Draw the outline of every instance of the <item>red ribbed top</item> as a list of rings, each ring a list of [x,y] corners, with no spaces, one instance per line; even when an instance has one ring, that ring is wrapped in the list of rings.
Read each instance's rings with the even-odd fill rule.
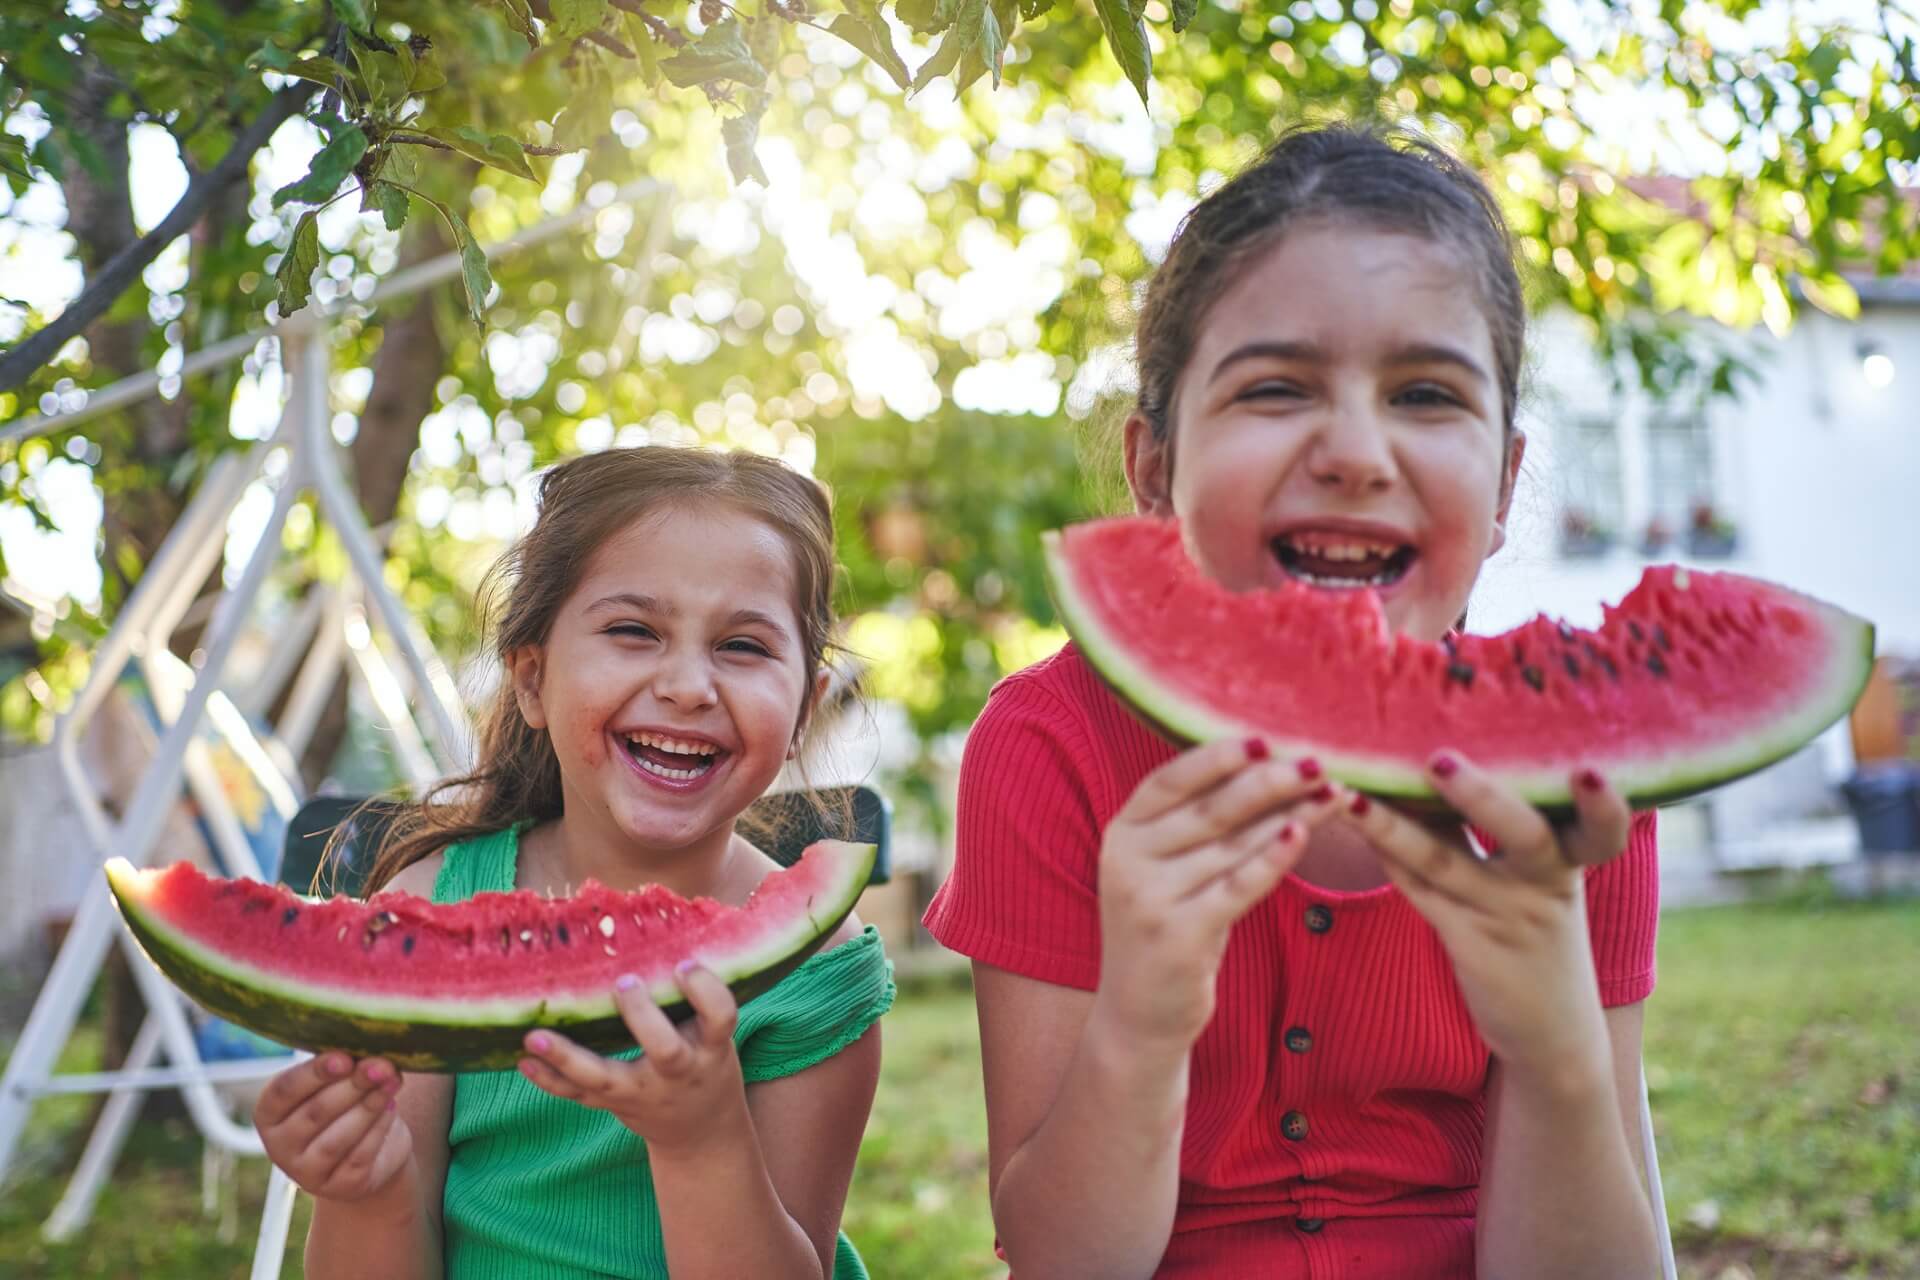
[[[1290,876],[1235,927],[1222,960],[1215,1015],[1193,1050],[1175,1230],[1158,1275],[1223,1280],[1286,1277],[1473,1277],[1473,1234],[1489,1054],[1474,1028],[1437,935],[1394,888],[1332,892]],[[1072,646],[998,684],[968,738],[960,776],[955,867],[926,913],[925,924],[941,943],[976,960],[1046,982],[1092,990],[1101,972],[1096,880],[1100,832],[1144,776],[1174,753],[1107,690]],[[1638,816],[1625,854],[1587,875],[1588,922],[1604,1005],[1642,1001],[1653,989],[1658,885],[1654,818]]]

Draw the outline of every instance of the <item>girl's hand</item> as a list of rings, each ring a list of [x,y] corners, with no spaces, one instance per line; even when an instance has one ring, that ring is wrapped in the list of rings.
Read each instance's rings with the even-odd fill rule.
[[[1306,850],[1308,830],[1334,812],[1338,798],[1312,759],[1270,757],[1264,741],[1217,741],[1189,750],[1148,775],[1105,829],[1099,863],[1102,969],[1093,1016],[1112,1018],[1130,1042],[1185,1053],[1204,1030],[1213,1013],[1215,980],[1232,925],[1275,887]]]
[[[678,972],[678,983],[697,1017],[677,1027],[629,974],[616,984],[615,1000],[624,1021],[645,1053],[636,1061],[605,1058],[552,1031],[535,1031],[525,1037],[529,1055],[519,1065],[526,1078],[548,1093],[609,1112],[655,1149],[684,1148],[726,1127],[715,1123],[731,1107],[745,1108],[745,1086],[733,1039],[738,1007],[727,985],[711,972],[696,966]]]
[[[365,1199],[385,1190],[408,1164],[412,1154],[411,1130],[397,1116],[395,1100],[401,1081],[400,1071],[384,1059],[373,1058],[355,1062],[344,1053],[329,1052],[304,1061],[274,1076],[263,1089],[254,1109],[254,1122],[269,1156],[298,1186],[316,1198],[348,1203]]]
[[[1494,855],[1483,860],[1468,847],[1462,828],[1444,831],[1347,791],[1345,814],[1383,856],[1384,871],[1440,936],[1478,1031],[1505,1068],[1542,1073],[1537,1078],[1556,1082],[1609,1071],[1608,1042],[1589,940],[1583,894],[1583,868],[1605,862],[1625,849],[1632,817],[1626,802],[1597,773],[1584,769],[1572,779],[1577,820],[1557,830],[1540,812],[1456,753],[1440,752],[1429,763],[1428,774],[1441,796],[1497,847]]]

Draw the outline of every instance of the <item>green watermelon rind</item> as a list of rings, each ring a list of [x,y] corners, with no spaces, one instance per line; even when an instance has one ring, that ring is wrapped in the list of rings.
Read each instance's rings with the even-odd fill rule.
[[[105,871],[121,916],[145,953],[179,988],[211,1013],[277,1042],[317,1053],[336,1048],[361,1056],[383,1056],[405,1071],[450,1072],[507,1069],[524,1056],[523,1037],[536,1027],[552,1029],[599,1053],[634,1048],[634,1039],[614,1004],[611,992],[560,999],[429,999],[375,996],[316,986],[241,963],[182,934],[145,906],[139,888],[139,874],[124,858],[110,860]],[[831,863],[833,874],[823,894],[809,900],[808,912],[746,954],[700,960],[727,983],[741,1006],[767,991],[817,951],[851,913],[871,874],[878,846],[834,842],[844,849]],[[647,994],[673,1021],[684,1021],[694,1015],[677,985],[668,979],[650,985]]]
[[[1251,722],[1231,718],[1171,690],[1107,632],[1094,605],[1082,593],[1061,530],[1042,533],[1046,579],[1063,624],[1103,683],[1160,733],[1179,745],[1260,734],[1280,754],[1312,752],[1330,776],[1354,789],[1416,809],[1441,810],[1447,807],[1426,779],[1423,761],[1334,749]],[[1718,750],[1692,748],[1671,762],[1648,758],[1583,761],[1602,772],[1635,808],[1654,807],[1686,799],[1757,771],[1793,753],[1850,709],[1864,688],[1873,666],[1875,634],[1872,624],[1824,602],[1782,589],[1828,634],[1831,657],[1824,682],[1802,699],[1797,714],[1779,719],[1764,734],[1748,734]],[[1495,778],[1541,810],[1563,815],[1575,807],[1566,769],[1495,768]]]

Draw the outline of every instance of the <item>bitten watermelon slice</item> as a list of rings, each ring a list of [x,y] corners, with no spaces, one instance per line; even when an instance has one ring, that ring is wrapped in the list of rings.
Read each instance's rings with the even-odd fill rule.
[[[1590,632],[1542,617],[1499,636],[1460,636],[1435,645],[1390,632],[1377,597],[1365,590],[1327,591],[1299,583],[1236,595],[1206,577],[1185,554],[1176,522],[1132,517],[1090,522],[1045,535],[1047,571],[1062,618],[1090,663],[1137,712],[1179,742],[1262,733],[1276,749],[1313,753],[1332,776],[1366,792],[1417,802],[1434,798],[1422,768],[1436,749],[1460,750],[1544,810],[1571,807],[1570,774],[1581,766],[1599,769],[1638,806],[1667,802],[1729,782],[1789,754],[1844,714],[1860,694],[1873,662],[1873,628],[1861,618],[1779,586],[1735,575],[1657,566]]]
[[[821,840],[791,867],[772,872],[738,908],[700,897],[689,901],[658,885],[623,894],[590,881],[573,897],[554,899],[524,891],[482,894],[461,903],[436,904],[399,892],[382,893],[369,900],[304,898],[283,886],[207,877],[188,862],[144,871],[116,858],[105,869],[122,916],[149,956],[187,994],[219,1016],[271,1039],[300,1048],[385,1056],[407,1070],[450,1071],[508,1068],[520,1057],[522,1036],[536,1026],[553,1028],[598,1051],[632,1048],[633,1042],[612,1001],[613,983],[631,973],[676,1021],[692,1015],[673,978],[676,964],[691,959],[725,979],[742,1004],[771,987],[820,946],[849,914],[869,877],[877,849],[872,845]]]

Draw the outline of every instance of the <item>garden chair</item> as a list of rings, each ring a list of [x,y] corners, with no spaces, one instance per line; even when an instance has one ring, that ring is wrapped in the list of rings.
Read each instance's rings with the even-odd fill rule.
[[[314,889],[360,897],[370,866],[371,855],[394,812],[393,804],[350,797],[319,797],[305,804],[287,827],[286,848],[280,860],[281,880],[302,893]],[[749,813],[764,822],[767,832],[762,846],[777,863],[790,866],[812,842],[835,833],[827,824],[842,805],[852,828],[848,838],[877,845],[877,854],[869,884],[884,884],[890,879],[891,806],[884,796],[869,785],[853,785],[774,793],[760,799]],[[268,1189],[257,1240],[250,1280],[278,1280],[285,1254],[297,1188],[276,1166],[270,1166]],[[337,831],[340,835],[336,857],[322,866],[325,854]]]

